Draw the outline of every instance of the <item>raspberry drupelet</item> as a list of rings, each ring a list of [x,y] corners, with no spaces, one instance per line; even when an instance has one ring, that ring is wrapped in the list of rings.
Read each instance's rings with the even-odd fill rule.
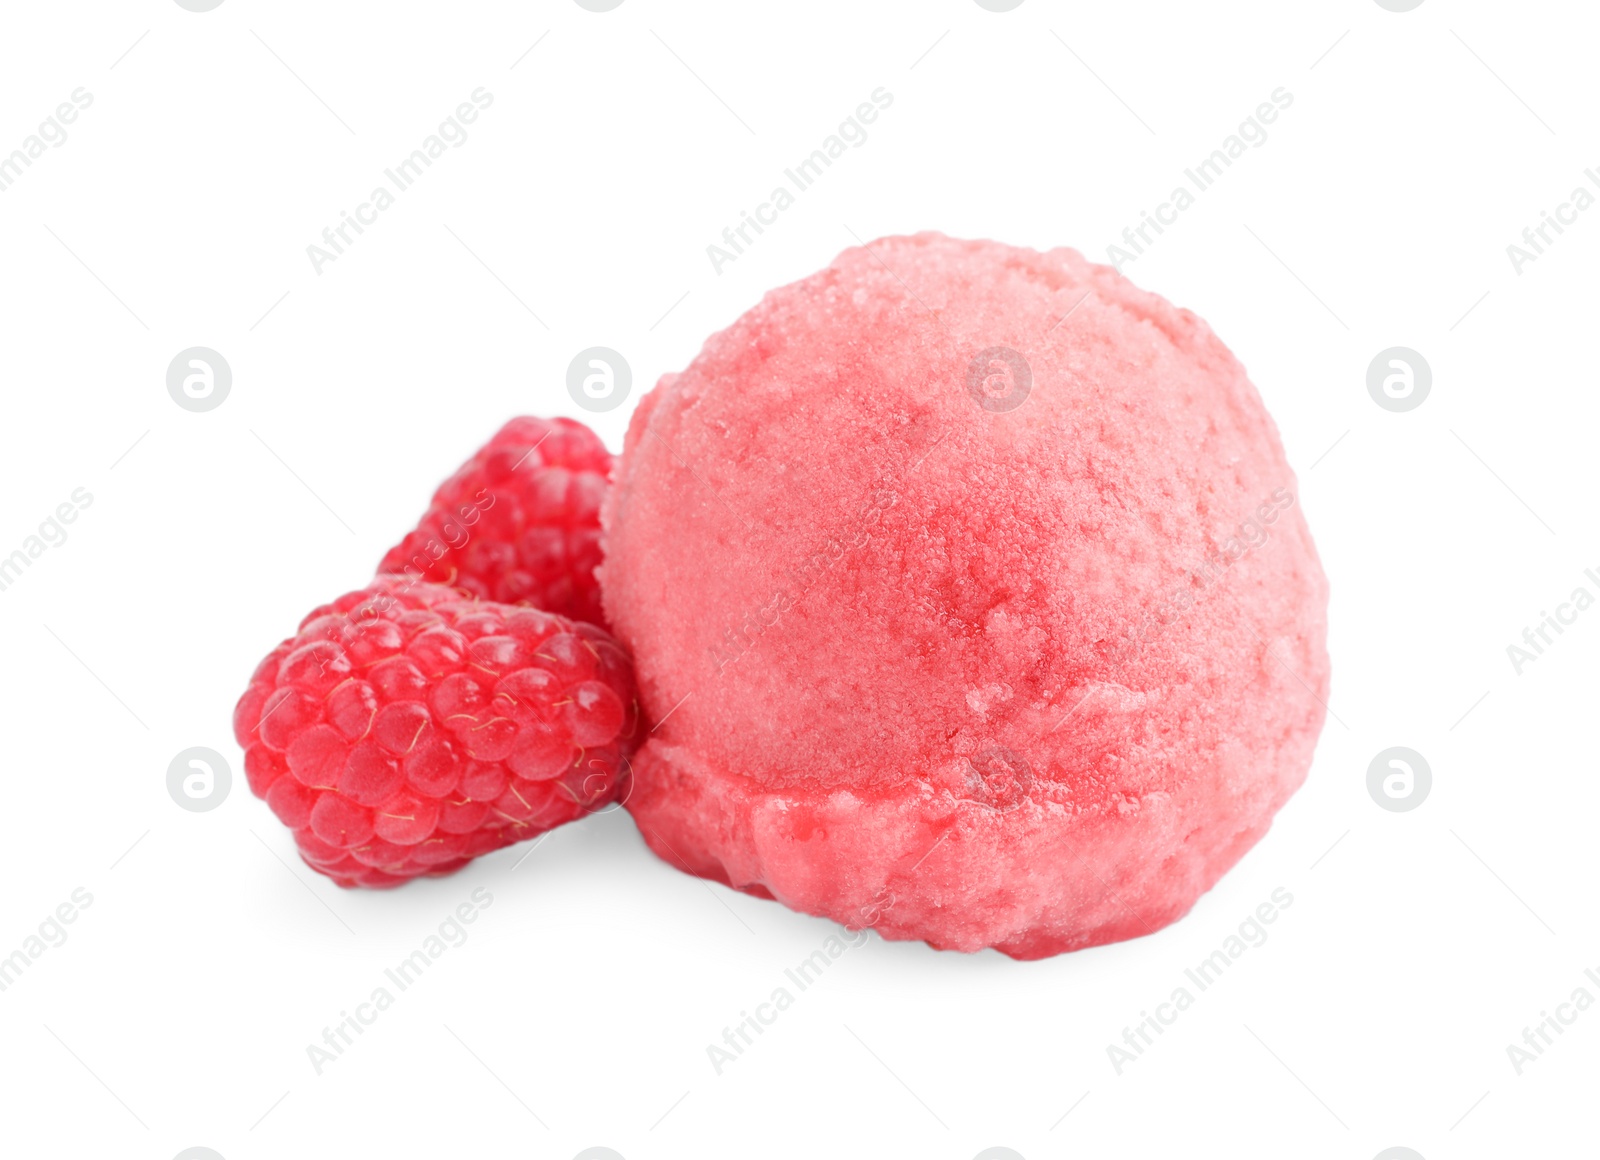
[[[377,570],[455,586],[485,599],[508,604],[527,604],[579,620],[605,625],[594,570],[601,560],[599,515],[614,461],[597,435],[575,419],[520,417],[508,422],[437,490],[418,526],[385,555]]]
[[[445,875],[481,855],[544,832],[625,797],[640,724],[631,665],[624,651],[603,629],[548,612],[475,599],[449,587],[385,576],[314,611],[260,663],[234,712],[234,727],[250,787],[292,831],[304,861],[342,886],[388,887],[421,875]]]

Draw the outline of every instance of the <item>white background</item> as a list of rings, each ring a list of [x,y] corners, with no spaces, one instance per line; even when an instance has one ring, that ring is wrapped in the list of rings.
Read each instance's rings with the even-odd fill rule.
[[[1593,1154],[1600,1008],[1588,1011],[1518,1076],[1505,1049],[1600,969],[1594,832],[1599,611],[1589,611],[1519,676],[1505,649],[1600,566],[1594,511],[1596,210],[1516,274],[1505,249],[1600,167],[1593,5],[1435,0],[1399,15],[1368,1],[1097,5],[1030,0],[1002,15],[965,0],[771,5],[630,0],[606,15],[560,0],[447,4],[233,0],[200,15],[165,0],[6,5],[0,32],[0,152],[17,147],[79,85],[94,103],[0,198],[0,556],[10,553],[77,487],[94,503],[0,598],[5,763],[0,956],[15,950],[79,886],[94,902],[0,999],[0,1155],[167,1157],[201,1144],[229,1159],[363,1155],[568,1157],[600,1144],[628,1157],[971,1156],[996,1145],[1026,1156],[1368,1157],[1401,1144],[1429,1159]],[[1206,318],[1244,361],[1279,425],[1331,586],[1332,712],[1309,778],[1266,837],[1184,920],[1150,937],[1033,963],[871,940],[842,958],[721,1076],[705,1050],[837,928],[675,872],[648,853],[626,813],[606,813],[438,879],[386,893],[343,893],[297,861],[289,835],[247,790],[228,716],[256,661],[314,605],[361,584],[447,474],[510,415],[571,413],[564,367],[581,347],[611,345],[633,365],[634,397],[595,425],[616,449],[636,397],[768,290],[818,269],[854,240],[929,228],[1096,257],[1280,85],[1295,103],[1126,273]],[[715,274],[704,249],[881,85],[894,105],[744,256]],[[480,85],[495,101],[454,148],[320,276],[305,250]],[[1294,905],[1142,1058],[1117,1075],[1105,1050],[1280,886]],[[305,1052],[478,887],[494,896],[469,935],[319,1076]],[[233,367],[232,395],[208,414],[180,410],[164,388],[168,361],[193,344],[217,348]],[[1368,761],[1392,744],[1418,749],[1434,770],[1431,796],[1408,814],[1380,810],[1364,788]],[[233,794],[213,813],[180,811],[164,786],[172,756],[203,744],[233,763]],[[1393,344],[1421,351],[1435,379],[1421,408],[1394,415],[1367,396],[1366,365]]]

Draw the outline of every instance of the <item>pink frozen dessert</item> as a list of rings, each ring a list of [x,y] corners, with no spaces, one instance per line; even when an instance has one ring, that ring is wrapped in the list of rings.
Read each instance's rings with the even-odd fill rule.
[[[772,292],[639,403],[603,517],[607,556],[600,573],[606,615],[633,655],[652,734],[636,760],[630,808],[653,851],[679,868],[850,926],[966,952],[990,946],[1025,960],[1150,933],[1179,918],[1259,839],[1306,774],[1325,712],[1327,587],[1274,425],[1240,364],[1202,320],[1066,248],[1047,253],[926,233],[848,250],[815,276]]]

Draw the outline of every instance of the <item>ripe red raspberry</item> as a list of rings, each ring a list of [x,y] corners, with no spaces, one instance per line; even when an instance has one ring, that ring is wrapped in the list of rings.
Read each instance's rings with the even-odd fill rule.
[[[482,598],[508,604],[525,604],[591,623],[605,624],[594,569],[601,561],[599,510],[607,490],[613,459],[594,432],[573,419],[514,418],[437,490],[418,527],[384,556],[378,570],[458,587]]]
[[[313,611],[258,667],[233,716],[250,787],[292,831],[305,862],[343,886],[391,887],[416,876],[447,874],[480,855],[544,832],[625,796],[639,720],[631,662],[604,630],[546,612],[480,601],[446,587],[388,575]]]

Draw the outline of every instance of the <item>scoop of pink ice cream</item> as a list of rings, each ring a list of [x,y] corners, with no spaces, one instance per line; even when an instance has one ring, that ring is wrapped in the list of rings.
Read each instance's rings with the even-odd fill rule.
[[[635,762],[630,808],[652,850],[678,867],[884,937],[1033,958],[1149,933],[1176,919],[1257,841],[1306,773],[1324,714],[1326,585],[1275,428],[1240,364],[1201,320],[1065,248],[1048,253],[921,233],[848,250],[819,274],[771,293],[639,404],[604,516],[608,555],[600,573],[607,616],[635,659],[644,706],[656,729]]]

